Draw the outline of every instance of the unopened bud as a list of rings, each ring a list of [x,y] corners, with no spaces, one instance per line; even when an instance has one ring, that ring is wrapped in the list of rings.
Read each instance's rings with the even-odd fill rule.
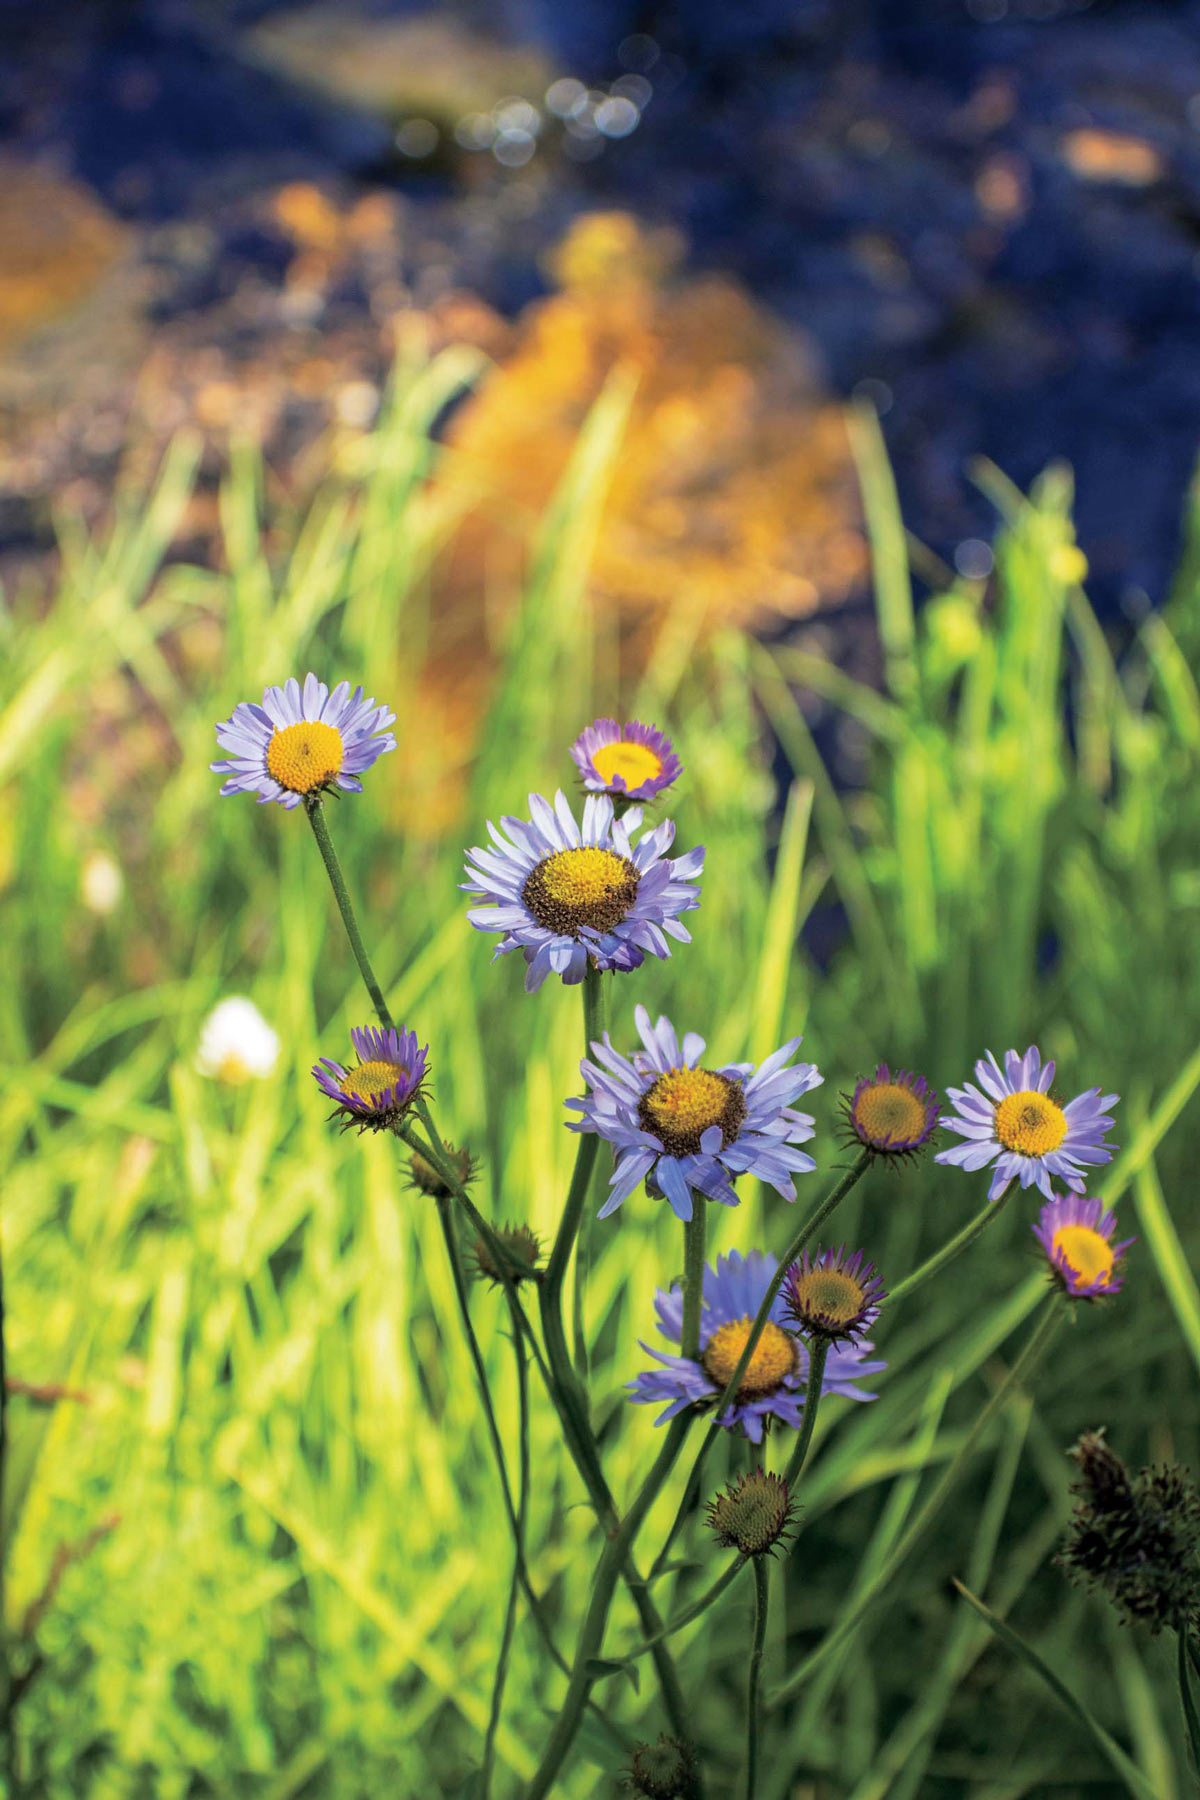
[[[504,1259],[505,1269],[500,1268],[500,1257],[482,1237],[476,1237],[474,1248],[475,1267],[479,1275],[496,1285],[503,1285],[505,1278],[515,1283],[528,1279],[539,1279],[538,1264],[542,1256],[540,1240],[526,1224],[494,1227],[493,1231]]]
[[[693,1800],[698,1793],[697,1766],[694,1753],[689,1745],[678,1738],[662,1735],[655,1744],[644,1743],[638,1746],[626,1778],[626,1786],[629,1791],[645,1796],[650,1800]]]
[[[453,1191],[427,1157],[419,1151],[413,1151],[409,1165],[409,1173],[412,1184],[424,1193],[434,1198],[445,1199],[452,1197]],[[456,1148],[445,1140],[442,1147],[446,1161],[461,1186],[467,1186],[474,1172],[472,1158],[467,1148]]]
[[[737,1549],[742,1555],[753,1557],[771,1553],[776,1543],[784,1536],[794,1517],[788,1486],[783,1477],[759,1468],[746,1473],[713,1498],[709,1505],[708,1522],[723,1547]]]

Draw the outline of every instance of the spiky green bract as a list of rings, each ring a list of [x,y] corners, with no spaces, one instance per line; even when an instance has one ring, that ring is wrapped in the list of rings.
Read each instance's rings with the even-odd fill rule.
[[[1195,1630],[1200,1621],[1200,1492],[1188,1469],[1163,1465],[1143,1468],[1134,1477],[1108,1445],[1102,1431],[1085,1433],[1069,1453],[1079,1466],[1080,1478],[1071,1488],[1080,1499],[1057,1560],[1073,1580],[1102,1588],[1127,1622],[1142,1621],[1155,1636],[1165,1627]]]
[[[738,1550],[743,1556],[756,1557],[772,1553],[776,1544],[784,1537],[795,1516],[787,1483],[783,1477],[759,1467],[744,1474],[715,1496],[709,1504],[707,1521],[722,1546]]]
[[[505,1252],[508,1263],[507,1273],[510,1280],[516,1282],[540,1279],[540,1273],[537,1267],[542,1255],[540,1240],[526,1224],[495,1227],[495,1236]],[[473,1254],[476,1272],[494,1285],[502,1285],[506,1275],[499,1267],[496,1258],[482,1237],[476,1237]]]
[[[627,1791],[644,1796],[649,1800],[694,1800],[699,1792],[697,1761],[692,1747],[681,1739],[663,1734],[655,1744],[643,1743],[638,1746],[624,1781]]]
[[[452,1191],[432,1163],[418,1151],[414,1151],[410,1159],[408,1170],[412,1185],[428,1196],[437,1199],[448,1199],[452,1197]],[[443,1140],[442,1146],[447,1162],[457,1177],[459,1184],[465,1187],[471,1180],[475,1171],[473,1158],[465,1147],[456,1147],[447,1140]]]

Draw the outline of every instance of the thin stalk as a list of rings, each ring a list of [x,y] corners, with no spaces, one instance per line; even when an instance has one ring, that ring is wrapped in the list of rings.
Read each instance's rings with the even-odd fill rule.
[[[821,1226],[856,1184],[869,1166],[870,1154],[864,1150],[851,1168],[824,1198],[791,1240],[768,1287],[752,1323],[749,1336],[736,1366],[714,1409],[714,1421],[719,1420],[736,1393],[764,1328],[789,1266],[801,1253]],[[656,1579],[665,1567],[672,1545],[694,1506],[702,1478],[703,1464],[722,1427],[715,1422],[709,1426],[696,1454],[675,1518],[650,1572],[650,1580]]]
[[[1014,1181],[997,1200],[989,1203],[951,1239],[907,1277],[890,1290],[888,1301],[889,1308],[910,1295],[939,1273],[971,1244],[999,1215],[1018,1186]]]
[[[700,1194],[693,1193],[692,1218],[684,1224],[685,1253],[681,1345],[681,1355],[697,1360],[699,1350],[706,1248],[707,1202]]]
[[[543,1611],[543,1602],[532,1586],[524,1556],[524,1534],[521,1510],[514,1504],[507,1464],[481,1350],[470,1313],[468,1289],[448,1201],[439,1197],[436,1203],[447,1252],[461,1322],[475,1374],[489,1439],[500,1482],[506,1515],[516,1551],[516,1572],[531,1612],[546,1645],[558,1666],[566,1671],[569,1667],[555,1645]],[[515,1335],[529,1334],[528,1324],[514,1296],[510,1301]],[[522,1454],[526,1446],[527,1422],[522,1420]],[[524,1362],[518,1346],[519,1363],[523,1372]]]
[[[599,1656],[615,1587],[643,1520],[674,1465],[687,1434],[688,1420],[683,1415],[670,1422],[657,1457],[621,1524],[605,1546],[595,1573],[590,1604],[581,1631],[575,1663],[565,1699],[538,1767],[526,1792],[525,1800],[541,1800],[554,1791],[557,1778],[575,1737],[596,1676],[590,1667]]]
[[[953,1459],[875,1577],[869,1582],[856,1604],[786,1680],[767,1699],[771,1709],[804,1684],[811,1674],[848,1638],[881,1595],[898,1568],[905,1562],[941,1511],[986,1425],[1013,1391],[1029,1378],[1065,1310],[1056,1292],[1048,1297],[1040,1317],[1012,1368],[982,1408]]]
[[[760,1687],[769,1602],[769,1560],[764,1556],[754,1557],[755,1605],[752,1641],[747,1683],[746,1723],[745,1800],[755,1800],[757,1781],[761,1716],[761,1700]]]
[[[495,1759],[495,1740],[500,1719],[525,1557],[525,1537],[528,1507],[530,1467],[528,1378],[521,1321],[514,1303],[509,1300],[518,1390],[518,1428],[519,1462],[518,1497],[514,1532],[515,1554],[492,1694],[479,1789],[480,1800],[488,1800]]]
[[[653,1650],[657,1644],[681,1630],[703,1614],[722,1596],[749,1561],[747,1556],[738,1555],[714,1582],[699,1596],[666,1624],[655,1637],[646,1639],[627,1652],[622,1653],[621,1661],[633,1661]]]
[[[385,1028],[394,1029],[394,1022],[366,951],[340,863],[330,835],[321,798],[317,796],[305,801],[305,810],[327,872],[352,951],[380,1022]]]
[[[826,1338],[818,1338],[808,1346],[809,1366],[804,1409],[800,1430],[787,1467],[785,1477],[789,1490],[793,1487],[803,1467],[812,1440],[822,1388],[824,1371],[830,1345]]]
[[[718,1420],[735,1397],[790,1265],[795,1261],[822,1225],[854,1187],[865,1172],[871,1160],[869,1151],[864,1150],[852,1166],[826,1196],[797,1232],[785,1251],[763,1297],[752,1324],[746,1344],[717,1404],[715,1416]]]
[[[588,1275],[590,1271],[594,1222],[582,1209],[577,1235],[572,1311],[575,1370],[582,1385],[587,1383],[589,1361],[584,1311]],[[589,1056],[592,1042],[600,1040],[609,1025],[609,990],[605,987],[602,975],[588,967],[583,988],[584,1014],[584,1052]],[[592,1164],[592,1176],[584,1195],[584,1209],[599,1165],[597,1141]]]
[[[606,1532],[617,1530],[617,1512],[600,1465],[598,1449],[588,1416],[586,1396],[567,1357],[561,1310],[562,1285],[583,1212],[599,1145],[596,1135],[582,1133],[574,1176],[551,1256],[539,1287],[548,1368],[526,1319],[525,1331],[563,1425],[566,1442]],[[487,1244],[499,1271],[510,1303],[519,1306],[512,1266],[493,1228],[475,1206],[442,1152],[442,1139],[424,1095],[418,1090],[412,1102],[429,1142],[422,1141],[407,1123],[399,1127],[400,1138],[427,1158]],[[389,1028],[393,1023],[365,948],[344,877],[319,804],[305,807],[361,974],[381,1022]],[[686,1709],[675,1666],[665,1645],[659,1644],[653,1654],[668,1716],[676,1733],[686,1735]],[[660,1634],[663,1621],[631,1557],[621,1568],[646,1636]],[[604,1032],[606,995],[601,974],[589,967],[583,984],[585,1033],[588,1044]],[[459,1305],[470,1337],[473,1333],[464,1299]],[[509,1520],[515,1519],[510,1490],[505,1486]],[[537,1616],[531,1586],[524,1582],[528,1599]]]

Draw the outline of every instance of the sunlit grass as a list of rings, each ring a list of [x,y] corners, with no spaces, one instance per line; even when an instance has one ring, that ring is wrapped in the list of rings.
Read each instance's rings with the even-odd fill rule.
[[[903,530],[872,420],[854,424],[874,547],[885,686],[876,692],[796,650],[727,633],[695,644],[682,591],[634,692],[613,692],[614,623],[588,607],[587,561],[630,394],[616,378],[592,414],[532,553],[522,605],[494,610],[498,684],[441,831],[413,830],[416,791],[439,773],[440,746],[404,731],[420,673],[435,566],[468,492],[429,430],[474,361],[456,353],[401,372],[380,426],[298,518],[239,449],[222,490],[227,572],[161,566],[190,494],[196,450],[181,441],[148,501],[131,495],[103,544],[64,531],[62,590],[49,610],[14,602],[0,672],[0,862],[7,980],[0,988],[0,1166],[10,1373],[87,1394],[49,1407],[11,1400],[6,1621],[17,1632],[56,1555],[117,1513],[116,1528],[64,1574],[37,1634],[46,1665],[19,1708],[24,1773],[46,1796],[458,1794],[480,1756],[510,1555],[435,1213],[406,1184],[391,1141],[332,1135],[307,1071],[370,1015],[302,818],[216,795],[214,721],[292,672],[358,679],[397,710],[399,749],[331,821],[395,1015],[430,1041],[440,1121],[479,1156],[484,1210],[550,1232],[570,1173],[562,1100],[578,1088],[578,997],[550,983],[534,1000],[464,921],[460,853],[491,816],[574,777],[565,747],[594,713],[617,708],[668,722],[685,763],[678,841],[710,846],[694,945],[616,985],[616,1032],[627,1037],[637,999],[708,1036],[718,1057],[759,1056],[798,1029],[827,1076],[814,1101],[820,1170],[835,1168],[837,1092],[882,1057],[957,1084],[983,1049],[1039,1042],[1070,1088],[1119,1088],[1122,1158],[1098,1187],[1141,1235],[1121,1298],[1064,1331],[1031,1399],[1005,1406],[953,1503],[864,1625],[772,1726],[764,1793],[785,1800],[794,1772],[826,1770],[829,1795],[1092,1792],[1110,1773],[953,1595],[952,1575],[1018,1622],[1168,1799],[1187,1792],[1168,1658],[1120,1636],[1045,1563],[1066,1507],[1066,1443],[1101,1423],[1128,1457],[1199,1460],[1193,1182],[1200,1059],[1200,704],[1190,666],[1200,635],[1193,548],[1169,610],[1149,618],[1118,664],[1079,584],[1067,478],[1052,471],[1028,500],[982,470],[1002,515],[994,591],[961,581],[913,615]],[[878,1327],[889,1369],[876,1406],[824,1408],[786,1607],[797,1661],[890,1553],[1015,1351],[1040,1291],[1025,1195],[952,1270]],[[673,1222],[643,1197],[587,1232],[594,1408],[615,1493],[628,1492],[656,1442],[650,1416],[621,1397],[653,1333],[652,1294],[682,1263]],[[928,1164],[864,1180],[838,1222],[896,1281],[980,1206],[986,1182]],[[596,1526],[543,1404],[535,1410],[530,1560],[569,1653],[598,1547]],[[718,1794],[736,1766],[747,1593],[740,1588],[680,1641],[685,1686],[701,1705]],[[276,1077],[235,1091],[202,1079],[192,1064],[203,1015],[230,991],[251,994],[284,1041]],[[516,1793],[536,1763],[561,1682],[523,1618],[500,1737],[497,1793]],[[480,1285],[473,1304],[505,1428],[513,1425],[515,1378],[502,1298]],[[715,1221],[715,1248],[782,1247],[786,1209],[768,1192]],[[865,786],[836,788],[817,753],[834,713],[870,744]],[[570,1800],[610,1793],[620,1751],[590,1727],[561,1787]],[[622,1732],[661,1730],[651,1675],[597,1690]],[[81,870],[98,849],[124,869],[124,897],[103,917],[81,904]],[[825,967],[796,944],[804,922],[834,908],[842,943]],[[696,1529],[684,1551],[713,1569],[712,1543]],[[622,1598],[609,1642],[635,1631]]]

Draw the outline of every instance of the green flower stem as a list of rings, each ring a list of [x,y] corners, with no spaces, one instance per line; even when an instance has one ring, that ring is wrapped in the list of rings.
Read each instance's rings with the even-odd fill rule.
[[[755,1605],[752,1643],[747,1682],[745,1783],[744,1788],[745,1800],[755,1800],[757,1782],[761,1705],[760,1687],[769,1602],[769,1560],[763,1556],[754,1557]]]
[[[681,1355],[698,1360],[702,1309],[706,1246],[707,1203],[703,1196],[693,1193],[692,1218],[684,1224],[685,1254],[681,1343]]]
[[[870,1152],[864,1151],[803,1224],[786,1249],[755,1316],[747,1342],[727,1385],[714,1409],[714,1418],[719,1418],[726,1410],[740,1385],[790,1264],[798,1257],[821,1226],[856,1184],[869,1166]],[[702,1478],[703,1464],[723,1427],[713,1422],[704,1436],[693,1463],[676,1516],[650,1572],[651,1582],[658,1577],[666,1565],[672,1545],[694,1507]]]
[[[812,1440],[822,1389],[823,1376],[830,1345],[826,1338],[818,1338],[808,1345],[809,1367],[803,1416],[799,1433],[785,1472],[785,1477],[790,1491],[800,1475]]]
[[[509,1658],[514,1632],[518,1596],[522,1586],[522,1575],[525,1565],[525,1540],[529,1492],[530,1466],[528,1380],[521,1319],[514,1301],[510,1298],[509,1305],[518,1388],[518,1432],[519,1456],[518,1500],[513,1529],[515,1554],[492,1694],[479,1786],[479,1800],[488,1800],[495,1759],[495,1741],[501,1715]]]
[[[1066,1310],[1058,1293],[1051,1293],[1044,1304],[1040,1316],[1014,1365],[983,1407],[951,1462],[873,1580],[869,1583],[856,1604],[767,1699],[771,1709],[800,1688],[822,1663],[846,1641],[936,1520],[987,1424],[1014,1390],[1028,1380]]]
[[[329,832],[320,795],[305,800],[305,810],[327,872],[352,951],[380,1022],[386,1029],[394,1029],[394,1023],[366,951],[338,857]]]
[[[686,1627],[711,1607],[725,1592],[751,1559],[739,1554],[714,1582],[699,1596],[666,1624],[657,1636],[644,1640],[629,1651],[622,1654],[622,1661],[633,1661],[652,1651],[656,1645]]]
[[[676,1417],[667,1428],[660,1451],[620,1526],[609,1538],[596,1569],[589,1607],[581,1630],[575,1662],[565,1699],[538,1767],[526,1791],[525,1800],[543,1800],[553,1792],[560,1771],[574,1739],[596,1677],[591,1666],[599,1656],[615,1587],[634,1543],[638,1531],[677,1458],[689,1430],[686,1417]]]
[[[468,1289],[448,1201],[439,1197],[436,1203],[447,1252],[459,1312],[481,1399],[489,1440],[499,1476],[505,1510],[516,1553],[516,1572],[532,1615],[551,1655],[560,1668],[568,1672],[568,1665],[554,1643],[544,1611],[543,1599],[533,1589],[524,1555],[523,1510],[514,1504],[507,1464],[481,1350],[470,1313]],[[514,1335],[518,1340],[523,1333],[532,1342],[527,1321],[514,1293],[510,1301]],[[527,1442],[527,1415],[523,1414],[520,1422],[522,1453],[524,1458]],[[522,1376],[521,1392],[524,1396],[523,1359],[517,1346]]]
[[[562,1286],[586,1200],[600,1142],[595,1134],[581,1134],[574,1176],[553,1250],[539,1287],[548,1369],[526,1319],[525,1332],[561,1418],[567,1443],[606,1532],[617,1531],[617,1513],[601,1467],[587,1412],[586,1398],[567,1356],[561,1311]],[[500,1273],[508,1300],[521,1311],[513,1266],[492,1226],[483,1217],[443,1155],[442,1140],[424,1095],[418,1090],[412,1104],[429,1140],[426,1144],[406,1125],[400,1126],[400,1138],[427,1158],[486,1243]],[[391,1029],[393,1022],[366,951],[345,880],[319,803],[305,807],[361,974],[381,1023]],[[674,1664],[665,1645],[659,1644],[653,1654],[665,1704],[674,1731],[686,1736],[687,1713]],[[583,984],[585,1034],[588,1044],[605,1029],[607,995],[601,974],[589,967]],[[631,1557],[621,1566],[644,1632],[650,1637],[661,1632],[663,1622]],[[496,1426],[477,1340],[473,1343],[476,1369],[493,1433]],[[470,1344],[473,1338],[464,1288],[459,1307]],[[514,1533],[516,1515],[505,1471],[506,1508]],[[526,1576],[523,1585],[536,1619],[539,1615]]]
[[[591,1176],[585,1189],[577,1229],[577,1240],[573,1294],[573,1312],[574,1366],[580,1383],[586,1385],[589,1359],[584,1316],[584,1303],[591,1258],[591,1240],[595,1223],[584,1211],[599,1168],[599,1140],[593,1132],[580,1135],[592,1138]],[[600,973],[593,970],[589,964],[583,984],[585,1055],[590,1055],[591,1043],[600,1039],[608,1028],[610,1015],[609,992]]]
[[[938,1251],[921,1264],[916,1270],[890,1290],[887,1302],[889,1309],[899,1301],[911,1295],[961,1254],[999,1215],[1018,1186],[1014,1181],[997,1200],[988,1204]]]

